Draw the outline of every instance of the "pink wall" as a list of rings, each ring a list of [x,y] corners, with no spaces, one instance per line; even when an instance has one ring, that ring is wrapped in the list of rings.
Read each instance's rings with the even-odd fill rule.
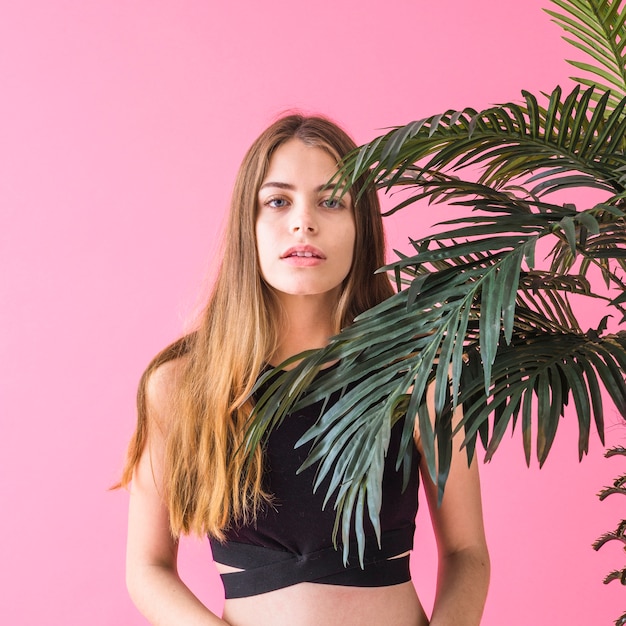
[[[379,128],[466,104],[476,107],[518,98],[521,87],[538,92],[568,81],[560,32],[540,10],[548,0],[518,0],[430,3],[413,0],[393,0],[382,5],[351,0],[303,4],[279,0],[246,3],[80,0],[4,2],[0,19],[0,316],[0,430],[2,566],[0,570],[0,622],[14,626],[108,626],[144,624],[126,596],[123,571],[127,494],[106,489],[117,478],[134,421],[134,392],[137,379],[151,355],[180,333],[198,301],[198,290],[206,278],[235,170],[246,146],[278,113],[291,108],[323,112],[342,122],[360,142],[373,138]],[[493,581],[484,625],[609,624],[626,605],[619,586],[602,587],[601,577],[625,559],[615,547],[596,555],[589,544],[619,519],[618,502],[599,503],[594,494],[622,469],[618,461],[605,461],[597,440],[582,466],[576,462],[574,429],[568,425],[545,469],[524,469],[520,437],[505,445],[483,473],[485,509],[493,563]],[[214,608],[220,609],[220,589],[205,546],[186,540],[183,549],[183,571],[193,588]],[[434,576],[433,548],[426,514],[421,516],[418,546],[413,562],[416,584],[426,603],[431,601]],[[388,226],[393,245],[405,247],[405,236],[429,225],[432,212],[401,216]],[[610,443],[625,441],[616,412],[608,411]]]

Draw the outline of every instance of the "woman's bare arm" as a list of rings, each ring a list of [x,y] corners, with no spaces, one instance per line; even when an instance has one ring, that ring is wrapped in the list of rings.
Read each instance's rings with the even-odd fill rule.
[[[171,361],[161,366],[153,374],[148,384],[147,395],[149,417],[148,430],[148,443],[135,472],[130,491],[126,570],[127,585],[130,596],[143,615],[155,626],[223,626],[227,623],[212,613],[200,602],[180,579],[177,570],[177,541],[172,537],[169,527],[168,510],[161,496],[162,467],[165,441],[164,434],[167,428],[168,405],[176,372],[180,364]]]
[[[460,433],[453,439],[453,454],[450,472],[446,485],[441,506],[437,506],[437,489],[430,478],[425,463],[422,459],[421,471],[438,548],[439,564],[436,596],[430,626],[479,626],[487,594],[490,574],[490,564],[484,530],[478,468],[476,458],[468,468],[466,450],[458,450],[464,435]],[[454,416],[453,425],[457,425],[462,415],[460,408]]]

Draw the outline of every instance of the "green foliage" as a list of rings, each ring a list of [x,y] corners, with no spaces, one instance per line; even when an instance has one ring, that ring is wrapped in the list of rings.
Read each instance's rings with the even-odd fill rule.
[[[622,519],[618,525],[615,531],[606,533],[597,539],[593,544],[593,549],[597,551],[606,544],[610,542],[616,541],[626,548],[626,520]],[[602,489],[598,496],[601,501],[610,495],[618,493],[622,495],[626,495],[626,490],[624,486],[626,483],[626,475],[621,475],[614,481],[612,486]],[[605,578],[603,582],[607,584],[615,580],[619,580],[622,585],[626,585],[626,567],[620,570],[615,570],[609,573]],[[608,450],[605,454],[606,458],[619,455],[626,456],[626,449],[622,447],[615,447]],[[626,623],[626,612],[614,622],[616,626],[624,626]]]
[[[430,235],[411,241],[413,250],[382,269],[395,280],[399,293],[360,316],[355,323],[289,371],[279,372],[256,408],[248,442],[252,445],[292,410],[339,392],[340,398],[299,443],[312,446],[307,465],[319,462],[317,488],[329,477],[326,500],[335,507],[345,558],[351,524],[355,527],[362,556],[364,541],[363,520],[367,514],[378,533],[382,474],[391,426],[405,413],[417,420],[428,468],[442,495],[450,464],[453,434],[462,428],[470,460],[479,439],[489,460],[509,428],[520,428],[527,462],[531,460],[533,442],[539,464],[545,463],[567,405],[572,401],[579,422],[578,456],[587,453],[592,424],[603,442],[604,412],[601,390],[604,386],[621,415],[626,418],[626,331],[607,332],[608,318],[626,322],[626,94],[623,46],[626,39],[626,11],[621,2],[605,0],[553,0],[559,11],[547,11],[566,30],[568,41],[591,57],[589,64],[571,63],[605,81],[606,85],[583,79],[565,96],[558,86],[544,100],[524,91],[522,103],[509,103],[484,110],[447,111],[394,129],[349,155],[337,177],[338,185],[350,184],[363,174],[385,192],[402,190],[404,199],[388,212],[418,208],[426,202],[464,207],[464,216],[439,223]],[[602,316],[594,329],[581,329],[574,303],[582,298],[593,298]],[[408,475],[414,421],[405,419],[402,445],[395,465]],[[600,199],[588,206],[554,200],[582,188],[593,189]],[[426,409],[426,390],[434,385],[434,416]],[[308,388],[315,375],[325,364],[340,362]],[[462,404],[463,420],[452,428],[452,413]],[[536,263],[537,251],[550,250],[542,265]]]
[[[587,62],[568,60],[570,64],[589,75],[589,77],[572,77],[574,81],[587,86],[598,86],[603,91],[613,90],[618,94],[626,94],[626,41],[623,37],[626,15],[619,0],[596,2],[591,2],[580,0],[551,0],[561,11],[545,9],[546,11],[565,32],[564,39],[592,59]],[[616,96],[610,96],[610,103],[613,108],[616,104]]]

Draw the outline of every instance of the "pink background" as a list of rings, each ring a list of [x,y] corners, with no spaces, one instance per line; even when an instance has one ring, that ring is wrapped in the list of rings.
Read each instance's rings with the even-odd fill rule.
[[[381,128],[463,105],[478,107],[519,98],[521,88],[545,92],[558,83],[567,86],[569,70],[562,58],[570,53],[558,30],[540,10],[548,0],[450,1],[391,0],[382,4],[351,0],[237,2],[118,0],[4,0],[0,14],[0,414],[1,514],[0,622],[11,625],[100,626],[144,624],[127,596],[123,582],[127,493],[106,491],[117,478],[133,427],[135,382],[151,356],[181,333],[201,299],[236,168],[250,141],[281,112],[293,108],[324,113],[343,123],[360,143],[373,138]],[[617,524],[624,502],[599,502],[594,494],[624,468],[618,459],[604,461],[602,444],[594,437],[589,458],[577,464],[575,422],[570,414],[545,469],[525,469],[518,432],[483,470],[484,504],[493,565],[491,590],[483,625],[609,625],[626,606],[626,596],[617,583],[604,587],[600,580],[610,569],[623,566],[624,555],[615,545],[593,553],[590,542]],[[206,545],[187,539],[182,550],[182,573],[212,609],[220,611],[221,591]],[[435,562],[428,516],[422,512],[413,562],[414,581],[426,605],[432,602]],[[404,214],[387,223],[392,245],[406,248],[406,234],[418,235],[436,218],[433,209]],[[624,431],[615,409],[607,408],[608,443],[624,443]]]

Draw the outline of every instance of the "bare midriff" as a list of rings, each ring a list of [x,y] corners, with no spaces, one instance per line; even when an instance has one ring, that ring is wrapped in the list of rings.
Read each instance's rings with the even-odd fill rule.
[[[382,587],[359,587],[306,583],[300,583],[282,589],[244,598],[230,599],[225,602],[223,618],[230,626],[320,626],[386,626],[392,624],[396,626],[428,626],[428,621],[412,583],[405,583]],[[217,563],[218,571],[223,573],[234,569]]]

